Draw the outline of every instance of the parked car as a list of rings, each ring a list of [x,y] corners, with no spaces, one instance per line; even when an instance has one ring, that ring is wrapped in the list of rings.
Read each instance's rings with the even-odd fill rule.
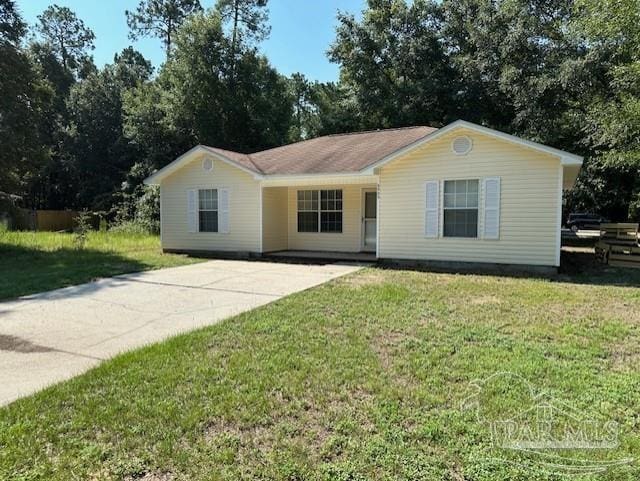
[[[610,222],[609,220],[601,216],[596,214],[582,213],[573,213],[568,216],[567,227],[569,228],[574,232],[585,229],[599,229],[600,224]]]

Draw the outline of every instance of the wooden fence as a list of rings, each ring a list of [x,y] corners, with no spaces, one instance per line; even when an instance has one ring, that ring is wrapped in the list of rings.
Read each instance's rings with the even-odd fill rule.
[[[44,231],[68,231],[73,229],[75,217],[79,214],[75,211],[61,210],[36,210],[18,209],[15,221],[15,227],[18,229]]]

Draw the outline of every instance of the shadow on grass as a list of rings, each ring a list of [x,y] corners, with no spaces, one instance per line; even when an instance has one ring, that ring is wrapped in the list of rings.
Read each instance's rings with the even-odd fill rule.
[[[583,284],[640,287],[640,269],[628,267],[613,267],[599,263],[595,258],[593,250],[588,250],[580,251],[562,252],[561,261],[561,267],[559,271],[560,280]]]
[[[0,243],[0,262],[2,274],[0,278],[0,301],[36,293],[89,282],[102,277],[106,277],[143,270],[149,267],[145,262],[127,257],[114,252],[86,249],[60,248],[55,250],[43,250],[36,247],[27,247]],[[96,289],[100,287],[96,285],[85,288]]]
[[[256,262],[272,262],[308,265],[323,265],[336,263],[354,265],[374,266],[381,269],[400,270],[468,275],[477,275],[498,276],[510,278],[541,279],[558,282],[564,282],[580,284],[640,287],[640,269],[615,267],[600,264],[596,261],[592,247],[594,243],[591,239],[570,248],[562,250],[561,257],[561,266],[557,272],[542,273],[515,265],[451,263],[449,267],[446,262],[434,264],[418,262],[414,263],[410,262],[398,264],[391,262],[385,263],[351,261],[332,259],[270,256],[266,258],[250,259]]]
[[[510,278],[535,279],[546,280],[554,282],[560,282],[606,286],[629,287],[640,287],[640,269],[616,267],[612,267],[598,263],[595,258],[593,251],[586,249],[582,251],[561,251],[561,265],[557,273],[541,273],[529,270],[514,265],[504,266],[489,264],[485,267],[474,264],[468,267],[460,265],[454,267],[418,265],[413,266],[397,265],[380,265],[384,269],[421,271],[426,272],[449,273],[465,275],[477,275],[496,276]]]

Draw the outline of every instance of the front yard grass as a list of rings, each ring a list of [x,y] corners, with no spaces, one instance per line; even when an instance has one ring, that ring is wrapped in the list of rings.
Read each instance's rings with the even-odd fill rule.
[[[163,254],[160,248],[159,236],[150,235],[103,232],[89,232],[85,247],[79,250],[74,244],[73,234],[44,232],[13,232],[0,230],[0,300],[6,299],[86,282],[102,277],[107,277],[126,273],[193,263],[198,260],[184,256]]]
[[[638,479],[640,451],[640,296],[638,288],[507,277],[429,273],[372,268],[281,300],[217,325],[118,357],[77,378],[0,409],[0,479],[24,480],[115,479],[174,480],[268,479],[279,480],[494,480],[565,479],[562,469],[545,469],[536,461],[559,462],[555,456],[601,462],[635,458],[634,464],[566,479]],[[527,382],[568,413],[601,422],[617,422],[619,433],[609,438],[620,444],[612,448],[546,453],[542,456],[494,447],[489,421],[513,417],[533,406]],[[469,383],[501,373],[479,391]]]

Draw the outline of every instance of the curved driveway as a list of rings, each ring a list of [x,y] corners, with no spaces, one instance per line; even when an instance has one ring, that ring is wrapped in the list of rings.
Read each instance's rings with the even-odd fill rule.
[[[0,303],[0,404],[5,404],[56,382],[72,377],[121,352],[164,339],[173,335],[217,322],[223,319],[357,270],[359,266],[340,264],[312,265],[252,261],[214,260],[195,265],[124,275]]]

